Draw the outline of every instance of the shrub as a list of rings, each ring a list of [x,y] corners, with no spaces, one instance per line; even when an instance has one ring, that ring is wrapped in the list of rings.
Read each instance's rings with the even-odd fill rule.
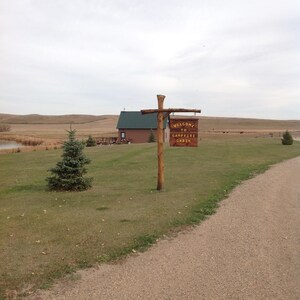
[[[96,141],[90,134],[86,142],[86,146],[88,147],[91,147],[96,146]]]
[[[148,140],[149,144],[150,143],[157,141],[155,140],[155,136],[152,129],[151,130]]]
[[[42,144],[43,142],[43,140],[34,138],[24,138],[20,137],[22,138],[16,138],[15,140],[16,142],[26,146],[37,146]]]
[[[285,145],[292,145],[293,143],[293,138],[291,134],[290,134],[288,130],[286,130],[283,134],[283,136],[281,140],[282,140],[282,144]]]
[[[86,178],[82,176],[88,171],[83,167],[91,161],[83,154],[83,150],[85,146],[83,143],[75,139],[75,130],[68,131],[69,135],[69,139],[63,144],[63,148],[62,161],[58,162],[56,166],[49,171],[54,175],[47,178],[49,190],[64,191],[80,191],[85,190],[91,187],[92,178]]]
[[[0,132],[7,132],[11,130],[11,126],[8,124],[0,124]]]

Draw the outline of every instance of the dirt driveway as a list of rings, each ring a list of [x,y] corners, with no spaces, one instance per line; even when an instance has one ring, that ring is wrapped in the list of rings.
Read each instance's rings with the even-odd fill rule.
[[[79,272],[81,279],[73,282],[61,282],[49,291],[44,291],[31,297],[35,299],[196,299],[300,299],[300,157],[275,166],[265,173],[244,183],[233,191],[229,197],[221,203],[217,213],[190,231],[183,233],[171,240],[163,240],[146,252],[134,255],[121,264],[111,265],[102,265],[95,269]]]

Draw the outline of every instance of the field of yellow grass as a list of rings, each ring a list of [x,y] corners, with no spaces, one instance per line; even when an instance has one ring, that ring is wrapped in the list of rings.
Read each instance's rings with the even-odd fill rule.
[[[39,142],[38,146],[22,148],[22,152],[26,151],[51,149],[60,146],[67,135],[66,131],[71,127],[77,131],[77,138],[82,139],[86,139],[90,134],[94,137],[113,136],[117,136],[116,126],[118,118],[118,116],[97,116],[77,115],[55,116],[48,116],[32,115],[26,116],[6,115],[0,114],[0,123],[9,124],[11,129],[9,132],[4,132],[0,133],[0,140],[13,140],[22,143],[32,143]],[[2,150],[2,152],[8,152],[15,151],[17,150]]]
[[[77,137],[82,139],[87,138],[89,134],[94,137],[113,136],[117,136],[117,131],[116,127],[118,119],[118,115],[105,115],[101,116],[85,115],[71,115],[53,116],[31,115],[16,115],[0,114],[0,123],[5,123],[11,125],[11,130],[5,133],[1,133],[0,139],[40,139],[44,140],[44,145],[51,146],[56,145],[66,138],[66,130],[70,130],[70,126],[77,131]],[[200,136],[205,137],[211,137],[220,138],[229,137],[233,135],[248,136],[280,136],[284,130],[289,130],[295,138],[300,137],[300,120],[274,120],[254,119],[240,118],[206,117],[199,117],[199,124]],[[176,119],[181,116],[175,116]]]

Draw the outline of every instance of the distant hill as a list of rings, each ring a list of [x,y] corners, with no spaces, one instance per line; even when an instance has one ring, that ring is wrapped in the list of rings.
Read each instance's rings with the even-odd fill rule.
[[[300,131],[300,120],[277,120],[263,119],[241,118],[237,118],[215,117],[199,117],[200,122],[199,124],[200,130],[204,131],[221,130],[237,130],[254,131],[283,130],[287,130]]]
[[[41,115],[37,114],[23,115],[0,114],[0,123],[15,124],[68,124],[72,123],[77,124],[81,124],[93,122],[103,120],[112,116],[107,116],[103,115],[99,116],[91,115],[78,115],[74,114],[70,115]]]
[[[6,123],[11,125],[11,130],[7,135],[23,135],[42,138],[46,139],[51,138],[53,139],[58,138],[63,139],[66,135],[66,130],[70,129],[70,124],[72,124],[72,128],[76,129],[78,137],[85,137],[91,134],[94,136],[117,136],[117,131],[116,127],[118,119],[118,115],[62,115],[54,116],[33,114],[31,115],[18,115],[0,114],[0,123]],[[273,133],[281,133],[286,130],[291,131],[294,136],[300,136],[300,120],[273,120],[261,119],[239,118],[215,117],[200,116],[195,118],[199,118],[199,128],[200,134],[233,134],[240,133],[260,135],[267,135]],[[179,118],[184,116],[171,116],[171,118]]]

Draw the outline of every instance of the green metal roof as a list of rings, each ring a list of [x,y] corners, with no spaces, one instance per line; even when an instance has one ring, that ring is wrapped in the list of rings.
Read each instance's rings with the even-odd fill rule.
[[[117,129],[156,129],[157,127],[157,113],[148,114],[144,114],[144,115],[139,111],[122,111],[120,114],[117,126]],[[164,128],[166,128],[167,121],[166,117],[164,123]]]

